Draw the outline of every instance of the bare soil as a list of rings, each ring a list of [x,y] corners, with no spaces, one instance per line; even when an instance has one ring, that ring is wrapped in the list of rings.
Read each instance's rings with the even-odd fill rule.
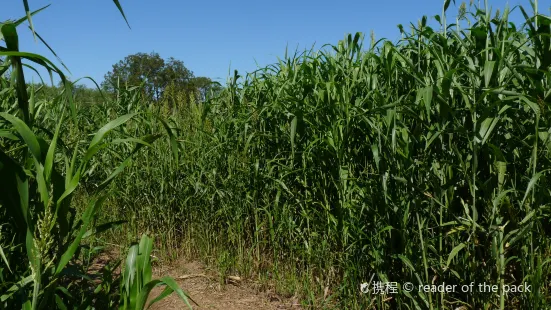
[[[235,276],[230,276],[225,279],[226,285],[220,283],[220,278],[214,273],[207,270],[204,265],[197,261],[191,262],[180,261],[173,263],[169,266],[162,266],[158,268],[154,268],[155,277],[171,276],[175,279],[183,290],[194,300],[190,302],[194,309],[246,310],[281,309],[302,309],[295,298],[283,298],[270,292],[262,292],[258,289],[259,285],[252,281]],[[181,300],[177,294],[173,294],[153,305],[151,309],[165,310],[174,309],[188,309],[184,301]],[[151,298],[155,298],[164,288],[158,287],[151,293]]]

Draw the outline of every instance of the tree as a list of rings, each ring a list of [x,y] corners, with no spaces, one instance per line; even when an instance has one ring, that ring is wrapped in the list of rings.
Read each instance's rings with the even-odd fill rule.
[[[193,72],[186,68],[183,62],[172,57],[168,58],[165,62],[157,53],[137,53],[126,57],[113,66],[112,70],[105,75],[105,80],[103,83],[104,88],[109,91],[113,91],[119,81],[122,85],[135,86],[143,84],[145,94],[150,100],[158,101],[162,96],[165,89],[170,83],[181,89],[186,89],[194,86],[190,83],[194,77]]]
[[[213,82],[210,78],[204,77],[197,77],[192,80],[192,83],[194,86],[199,92],[200,96],[199,100],[202,101],[206,100],[209,93],[211,90],[214,94],[215,93],[219,92],[222,88],[219,83],[215,82]]]

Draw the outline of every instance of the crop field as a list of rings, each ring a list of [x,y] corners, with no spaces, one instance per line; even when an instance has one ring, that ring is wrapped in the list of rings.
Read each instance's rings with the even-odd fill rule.
[[[461,4],[452,21],[446,14],[453,8],[449,0],[444,2],[435,28],[425,17],[415,24],[399,26],[401,39],[394,42],[357,33],[316,50],[288,52],[276,63],[243,75],[236,70],[225,83],[203,93],[196,88],[168,86],[160,97],[143,83],[131,85],[114,78],[111,88],[78,90],[76,83],[65,78],[62,64],[19,49],[17,31],[41,12],[21,12],[22,19],[0,23],[0,309],[144,309],[171,294],[187,306],[196,308],[184,282],[168,276],[155,277],[151,266],[180,259],[201,261],[215,270],[222,287],[233,275],[259,284],[260,290],[270,289],[283,298],[296,298],[303,309],[551,309],[551,16],[540,12],[536,0],[514,9],[525,19],[520,23],[511,22],[507,8],[491,12],[487,4]],[[23,74],[30,67],[45,68],[62,81],[58,86],[30,83]],[[90,272],[96,257],[114,248],[120,255],[111,259],[97,275]],[[124,6],[113,0],[119,11],[124,22]],[[154,287],[163,288],[153,297]]]

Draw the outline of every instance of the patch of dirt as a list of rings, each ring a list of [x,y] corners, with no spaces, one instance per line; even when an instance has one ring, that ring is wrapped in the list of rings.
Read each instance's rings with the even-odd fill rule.
[[[110,249],[107,251],[102,252],[92,260],[91,264],[88,268],[87,273],[96,285],[102,282],[103,272],[107,271],[104,269],[119,258],[120,260],[120,252],[115,249]],[[116,277],[120,275],[122,262],[116,269],[112,271],[113,276]],[[78,262],[81,264],[83,262]]]
[[[154,278],[159,278],[163,276],[170,276],[174,278],[180,286],[196,303],[190,302],[194,309],[246,310],[257,310],[296,309],[302,309],[296,299],[289,299],[283,298],[269,292],[259,292],[255,283],[241,278],[237,276],[231,276],[226,279],[226,285],[221,285],[219,281],[219,277],[215,274],[206,270],[205,266],[198,262],[176,262],[167,267],[154,269]],[[163,310],[178,309],[188,309],[187,305],[180,299],[176,293],[172,293],[171,295],[153,305],[151,309]],[[160,294],[164,288],[158,287],[152,291],[150,299],[154,298]]]

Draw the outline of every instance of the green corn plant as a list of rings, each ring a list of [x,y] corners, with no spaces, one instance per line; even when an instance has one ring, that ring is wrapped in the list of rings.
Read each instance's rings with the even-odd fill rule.
[[[130,120],[139,118],[141,113],[131,113],[121,116],[106,124],[93,134],[90,142],[78,141],[70,147],[62,138],[64,130],[68,128],[73,133],[77,124],[67,126],[71,121],[64,112],[69,108],[72,113],[72,121],[77,122],[77,109],[72,97],[72,83],[67,80],[61,70],[45,57],[19,50],[17,27],[44,8],[31,13],[25,0],[27,16],[14,22],[8,21],[0,24],[0,37],[6,46],[0,46],[0,56],[3,57],[0,78],[1,86],[0,139],[0,206],[2,237],[0,245],[3,268],[0,296],[0,308],[49,309],[55,306],[61,309],[72,308],[74,300],[66,288],[68,283],[84,276],[74,267],[74,260],[78,257],[84,240],[121,222],[113,222],[96,225],[96,216],[106,198],[104,193],[91,200],[80,216],[72,206],[72,197],[85,176],[91,172],[90,163],[101,150],[115,144],[126,145],[135,144],[128,154],[120,154],[124,160],[98,186],[101,192],[129,164],[133,155],[145,146],[149,146],[161,135],[149,134],[139,138],[129,138],[107,141],[108,134],[125,126]],[[50,108],[60,107],[60,112],[56,117],[53,132],[39,126],[45,119],[41,113],[43,106],[35,104],[35,92],[33,88],[27,89],[23,68],[35,69],[23,61],[32,62],[59,76],[64,86],[63,92],[52,100]],[[3,240],[6,233],[12,237],[8,247]],[[9,69],[9,80],[2,77]],[[88,144],[84,149],[80,146],[84,143]],[[33,29],[35,36],[42,39]]]
[[[91,201],[79,219],[71,208],[71,198],[82,178],[88,171],[88,163],[100,149],[106,147],[105,136],[111,131],[137,115],[133,113],[120,117],[108,123],[94,135],[82,158],[76,156],[80,148],[74,148],[72,157],[57,152],[57,143],[64,144],[59,138],[61,126],[65,120],[62,114],[51,141],[47,142],[33,131],[23,120],[6,112],[0,112],[4,131],[10,133],[14,139],[12,148],[20,148],[24,159],[10,157],[5,150],[0,151],[2,162],[1,174],[3,191],[0,197],[2,205],[7,211],[5,221],[13,223],[14,243],[23,244],[27,254],[28,274],[5,292],[1,297],[4,301],[13,299],[16,305],[19,301],[24,308],[36,309],[46,307],[56,301],[61,307],[63,300],[56,292],[68,265],[79,249],[82,239],[93,234],[99,227],[94,227],[93,220],[104,200],[104,196]],[[120,172],[128,162],[127,158],[101,185],[102,189]],[[148,139],[133,139],[139,142],[133,153],[153,141],[156,137]],[[60,172],[55,158],[61,154],[65,165],[64,176]],[[23,292],[32,287],[32,293],[27,300]],[[15,259],[18,253],[13,251],[11,259]],[[102,229],[108,228],[110,224],[102,224]]]
[[[141,239],[139,244],[133,244],[130,248],[125,262],[120,290],[121,300],[119,304],[119,309],[124,310],[136,310],[147,309],[157,302],[165,298],[175,291],[191,310],[192,308],[188,300],[189,299],[172,277],[164,277],[160,279],[152,279],[151,254],[153,243],[151,238],[144,234]],[[159,286],[166,286],[166,288],[155,298],[148,303],[147,302],[152,289]]]

